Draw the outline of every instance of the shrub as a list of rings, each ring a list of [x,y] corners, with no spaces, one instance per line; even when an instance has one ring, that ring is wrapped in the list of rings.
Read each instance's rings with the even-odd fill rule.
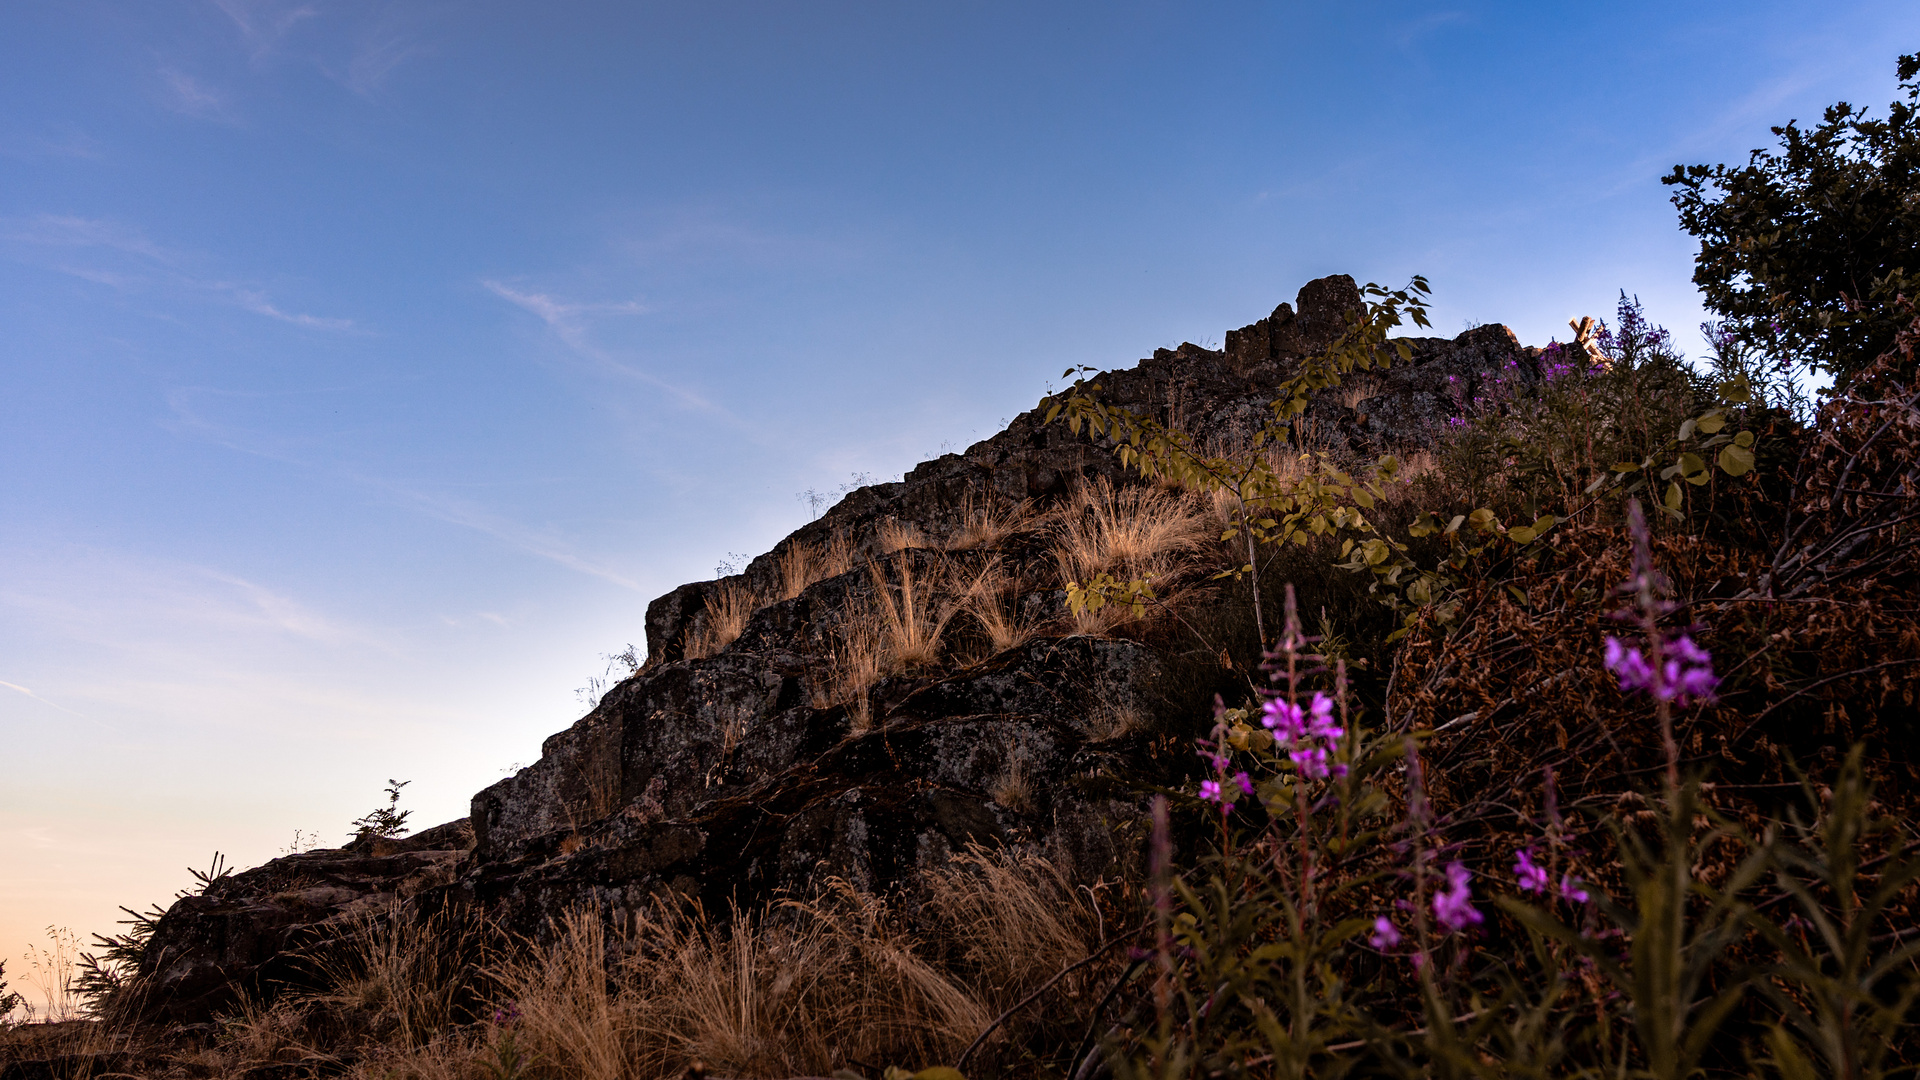
[[[1920,54],[1899,57],[1896,70],[1907,99],[1890,104],[1885,120],[1874,120],[1845,102],[1827,108],[1820,124],[1803,130],[1794,122],[1771,129],[1781,143],[1778,152],[1755,150],[1746,166],[1677,166],[1663,182],[1672,186],[1682,228],[1701,241],[1693,279],[1736,347],[1779,359],[1789,371],[1806,368],[1828,371],[1842,384],[1890,347],[1907,318],[1898,302],[1920,292],[1920,173],[1914,167],[1920,139]]]
[[[1585,501],[1595,478],[1606,476],[1616,463],[1647,460],[1669,444],[1682,423],[1704,407],[1704,390],[1673,348],[1668,332],[1647,322],[1637,299],[1621,294],[1617,331],[1602,324],[1595,338],[1599,361],[1579,348],[1553,345],[1544,350],[1536,365],[1513,361],[1485,378],[1452,383],[1457,411],[1440,449],[1440,472],[1469,507],[1484,505],[1531,520],[1546,512],[1568,517]]]
[[[1109,1032],[1109,1059],[1120,1077],[1380,1074],[1410,1076],[1640,1075],[1675,1078],[1761,1067],[1784,1076],[1905,1074],[1920,1058],[1911,1012],[1920,988],[1911,963],[1920,946],[1901,931],[1919,897],[1920,865],[1910,828],[1877,808],[1856,748],[1827,787],[1804,783],[1805,808],[1746,829],[1712,804],[1713,786],[1681,777],[1679,742],[1665,739],[1666,780],[1653,793],[1619,787],[1562,805],[1549,770],[1538,814],[1490,798],[1469,807],[1435,803],[1422,739],[1369,729],[1352,710],[1339,665],[1327,670],[1290,613],[1270,666],[1278,687],[1243,709],[1221,711],[1213,737],[1199,746],[1208,776],[1185,802],[1217,838],[1211,853],[1176,872],[1167,803],[1155,807],[1154,948],[1134,966],[1133,1011]],[[1643,630],[1607,650],[1620,686],[1644,694],[1664,731],[1674,707],[1714,693],[1707,656],[1658,623],[1670,612],[1644,531],[1636,540],[1628,611]]]
[[[0,1027],[11,1022],[12,1014],[25,1005],[24,998],[19,994],[8,990],[5,974],[5,962],[0,959]]]

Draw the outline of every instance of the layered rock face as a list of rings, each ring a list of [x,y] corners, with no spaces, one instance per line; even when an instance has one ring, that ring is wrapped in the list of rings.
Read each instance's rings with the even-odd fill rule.
[[[808,891],[830,876],[879,892],[901,887],[970,844],[1017,844],[1041,850],[1090,879],[1133,857],[1144,781],[1172,781],[1191,759],[1186,740],[1209,726],[1214,693],[1247,683],[1210,656],[1157,641],[1070,633],[1043,510],[1089,482],[1133,483],[1109,453],[1034,410],[965,452],[922,463],[899,482],[863,487],[731,578],[685,585],[651,603],[645,616],[648,662],[579,721],[546,741],[539,761],[473,797],[470,849],[310,853],[276,861],[175,905],[158,927],[143,968],[154,1007],[174,1020],[204,1019],[243,986],[257,990],[280,977],[284,949],[342,924],[353,906],[408,895],[477,904],[508,926],[534,935],[565,908],[591,904],[616,923],[664,891],[699,897],[714,912]],[[1245,440],[1269,420],[1273,388],[1302,357],[1326,348],[1361,298],[1349,277],[1315,280],[1267,319],[1228,334],[1224,352],[1183,345],[1099,378],[1106,401],[1153,415],[1223,446]],[[1306,416],[1321,447],[1355,457],[1424,445],[1490,371],[1530,378],[1535,357],[1502,326],[1484,326],[1452,339],[1411,339],[1414,361],[1365,378],[1363,390],[1314,401]],[[850,677],[862,645],[860,613],[893,613],[924,589],[951,614],[956,596],[988,575],[1011,584],[997,603],[1030,634],[1001,648],[963,616],[947,632],[972,643],[939,660],[892,664],[882,677]],[[975,535],[982,513],[1012,522],[988,542]]]

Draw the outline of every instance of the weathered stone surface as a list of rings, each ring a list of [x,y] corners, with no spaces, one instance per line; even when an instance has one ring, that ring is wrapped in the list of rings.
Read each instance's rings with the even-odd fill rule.
[[[1129,777],[1167,783],[1194,766],[1183,741],[1209,723],[1208,702],[1235,679],[1210,655],[1157,643],[1049,634],[956,670],[901,671],[871,687],[858,709],[832,702],[831,659],[848,615],[906,574],[965,573],[991,557],[1020,568],[1049,562],[1046,536],[1014,534],[993,552],[944,550],[971,502],[1047,500],[1094,476],[1128,483],[1113,455],[1031,410],[968,450],[922,463],[899,481],[859,489],[728,580],[687,584],[653,602],[646,613],[648,663],[575,724],[545,741],[541,760],[474,796],[470,836],[456,827],[409,848],[406,841],[282,858],[177,903],[160,925],[143,966],[157,1012],[177,1021],[203,1020],[241,991],[300,979],[299,953],[366,905],[413,895],[478,904],[509,928],[538,935],[561,910],[591,904],[617,922],[664,891],[701,897],[712,912],[807,890],[834,876],[871,890],[895,889],[972,843],[1012,843],[1046,851],[1087,877],[1109,872],[1126,855],[1141,796]],[[1224,352],[1186,344],[1100,377],[1106,401],[1176,423],[1213,446],[1241,446],[1270,419],[1273,387],[1300,358],[1332,342],[1361,298],[1349,277],[1313,281],[1266,319],[1229,333]],[[1317,446],[1352,458],[1424,446],[1490,374],[1532,379],[1534,359],[1503,326],[1483,326],[1452,339],[1409,339],[1414,359],[1314,399],[1305,417]],[[706,657],[689,658],[688,642],[704,639],[716,589],[741,586],[766,599],[781,596],[780,559],[798,543],[821,548],[837,536],[853,546],[855,569],[758,608],[734,642]],[[931,545],[882,558],[888,523],[912,523]],[[1063,594],[1042,588],[1018,599],[1028,616],[1058,615]]]
[[[398,840],[363,841],[358,849],[319,850],[278,858],[262,866],[215,881],[200,894],[177,899],[158,924],[141,961],[141,1005],[151,1018],[174,1023],[200,1022],[235,1004],[241,994],[308,981],[315,973],[302,961],[305,947],[332,937],[350,916],[450,884],[454,879],[454,865],[471,845],[471,832],[464,819]]]

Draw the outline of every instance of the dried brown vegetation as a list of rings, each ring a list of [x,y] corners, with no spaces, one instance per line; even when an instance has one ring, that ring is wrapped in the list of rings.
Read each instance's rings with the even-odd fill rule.
[[[1141,484],[1117,486],[1103,478],[1081,485],[1053,511],[1054,539],[1053,553],[1062,582],[1089,582],[1102,573],[1119,580],[1149,580],[1162,604],[1175,603],[1178,589],[1198,570],[1197,558],[1214,535],[1207,518],[1211,505],[1183,493]],[[1125,606],[1109,605],[1096,611],[1078,610],[1067,614],[1074,632],[1099,634],[1138,619]]]
[[[995,548],[1027,527],[1033,515],[1032,500],[1012,502],[987,495],[970,495],[962,503],[959,526],[947,540],[946,549],[952,551]]]
[[[743,581],[728,581],[719,584],[707,593],[705,610],[694,636],[686,643],[685,654],[690,660],[714,655],[739,638],[752,614],[760,605],[759,600]]]
[[[541,943],[503,941],[458,914],[410,921],[402,911],[383,911],[356,924],[353,947],[331,963],[327,991],[284,996],[271,1007],[245,1006],[226,1022],[213,1050],[175,1053],[171,1069],[198,1076],[326,1075],[433,1080],[509,1075],[594,1080],[679,1080],[697,1062],[713,1076],[736,1077],[820,1076],[864,1062],[950,1062],[1023,996],[1102,946],[1101,931],[1127,912],[1100,909],[1108,890],[1076,889],[1068,875],[1039,856],[973,850],[922,877],[917,915],[835,881],[814,899],[719,918],[671,897],[617,927],[602,913],[577,909],[558,916]],[[1013,1017],[990,1033],[973,1060],[990,1068],[1018,1063],[1031,1041],[1072,1038],[1072,1023],[1037,1012]],[[1113,975],[1116,962],[1089,965],[1061,990],[1076,994]],[[105,1045],[98,1027],[83,1024],[60,1046],[96,1054]]]

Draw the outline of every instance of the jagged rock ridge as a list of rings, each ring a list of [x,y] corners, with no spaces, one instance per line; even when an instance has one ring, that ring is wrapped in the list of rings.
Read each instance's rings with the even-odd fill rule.
[[[406,851],[316,852],[276,860],[175,905],[159,925],[142,966],[150,1009],[173,1022],[202,1022],[246,991],[298,978],[286,955],[342,926],[351,910],[398,896],[478,904],[507,925],[534,934],[566,907],[590,903],[616,922],[664,890],[701,897],[714,911],[807,890],[829,875],[875,891],[895,888],[971,843],[1038,847],[1090,878],[1126,859],[1137,832],[1139,789],[1119,779],[1168,770],[1151,749],[1163,734],[1197,734],[1213,694],[1234,681],[1215,661],[1144,641],[1048,632],[965,666],[898,671],[849,696],[835,676],[850,613],[878,602],[912,575],[960,574],[998,559],[1016,567],[1049,560],[1045,538],[1016,532],[998,549],[955,550],[970,507],[1042,505],[1097,477],[1128,484],[1112,455],[1031,410],[969,450],[922,463],[900,481],[859,489],[731,578],[685,585],[652,602],[645,615],[648,663],[572,726],[546,740],[539,761],[473,797],[469,848],[460,822]],[[1298,360],[1327,346],[1361,299],[1350,277],[1314,280],[1266,319],[1229,333],[1224,351],[1186,344],[1100,377],[1108,401],[1177,421],[1201,439],[1232,446],[1267,422],[1272,389]],[[1412,338],[1413,362],[1370,377],[1365,395],[1321,395],[1306,414],[1324,448],[1358,457],[1424,445],[1481,378],[1501,368],[1529,375],[1539,350],[1522,349],[1507,328],[1492,324],[1450,339]],[[840,543],[850,567],[779,600],[795,552],[824,551]],[[712,646],[727,596],[764,598],[725,647]],[[1017,598],[1030,620],[1060,615],[1058,583]],[[917,531],[922,546],[890,551],[902,528]]]

